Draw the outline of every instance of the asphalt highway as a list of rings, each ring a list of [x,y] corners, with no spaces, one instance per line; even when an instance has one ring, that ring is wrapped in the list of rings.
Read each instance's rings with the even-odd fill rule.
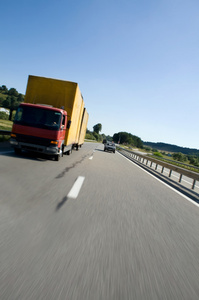
[[[18,157],[9,147],[0,148],[0,299],[5,300],[107,300],[167,300],[199,300],[199,207],[186,197],[167,186],[119,154],[104,152],[102,144],[85,143],[79,151],[74,150],[70,156],[65,156],[58,162],[24,153]]]

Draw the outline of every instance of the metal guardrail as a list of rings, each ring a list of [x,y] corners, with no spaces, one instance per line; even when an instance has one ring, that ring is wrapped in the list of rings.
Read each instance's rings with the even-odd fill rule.
[[[177,161],[175,161],[178,165],[184,167],[182,166],[189,168],[196,169],[194,170],[199,170],[199,167],[194,166],[184,163]],[[170,159],[164,158],[164,161],[169,162],[171,162],[171,165],[173,161],[174,163],[174,161]]]
[[[162,168],[161,173],[165,172],[164,171],[164,168],[166,168],[170,170],[169,175],[170,178],[173,170],[178,173],[179,173],[179,178],[178,182],[181,183],[183,175],[188,177],[192,179],[193,181],[192,185],[192,189],[193,191],[197,180],[198,182],[199,180],[199,173],[188,170],[168,163],[151,157],[145,155],[139,154],[135,152],[128,150],[125,149],[121,147],[117,146],[117,148],[119,151],[120,152],[125,152],[125,156],[126,155],[141,163],[142,164],[144,164],[149,167],[152,168],[153,164],[157,164],[155,166],[155,170],[157,170],[158,166],[161,166]]]
[[[11,133],[11,131],[4,130],[0,130],[0,135],[10,135]]]

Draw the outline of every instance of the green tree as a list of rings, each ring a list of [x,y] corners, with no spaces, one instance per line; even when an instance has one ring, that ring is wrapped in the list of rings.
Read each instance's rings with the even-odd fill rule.
[[[8,91],[8,95],[18,97],[19,93],[18,92],[15,88],[10,88]]]
[[[9,96],[6,98],[7,99],[3,101],[2,104],[3,107],[6,108],[10,109],[9,121],[10,120],[12,120],[12,115],[14,110],[16,110],[20,102],[17,101],[17,97],[13,96]]]
[[[24,102],[24,95],[20,93],[19,93],[17,97],[17,101],[20,102]]]
[[[0,97],[0,105],[1,107],[4,100],[4,98],[2,97]]]
[[[99,141],[100,139],[100,135],[96,132],[94,130],[93,135],[96,141]]]
[[[93,131],[98,134],[99,134],[99,133],[102,129],[102,124],[99,123],[93,126]]]
[[[134,146],[139,148],[143,148],[143,144],[141,139],[139,137],[135,136],[130,133],[124,132],[118,132],[120,133],[115,133],[113,136],[113,140],[115,143],[126,144]]]
[[[6,86],[4,85],[2,85],[0,89],[2,91],[6,94],[8,93],[8,90]]]
[[[183,154],[179,152],[180,153],[173,153],[173,155],[172,155],[174,159],[181,162],[185,162],[187,159],[187,155]]]

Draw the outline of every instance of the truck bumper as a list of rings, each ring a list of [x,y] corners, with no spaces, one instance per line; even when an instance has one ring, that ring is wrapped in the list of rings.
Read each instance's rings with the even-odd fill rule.
[[[11,146],[18,149],[33,152],[41,153],[49,155],[58,155],[60,153],[60,149],[56,146],[52,145],[53,146],[45,146],[34,144],[29,143],[19,142],[15,139],[11,138],[10,141]]]

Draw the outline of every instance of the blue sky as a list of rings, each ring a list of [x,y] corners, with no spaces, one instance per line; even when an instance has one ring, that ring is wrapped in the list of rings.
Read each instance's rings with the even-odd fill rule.
[[[77,82],[83,95],[89,116],[88,130],[93,130],[93,126],[98,123],[102,124],[102,134],[111,135],[120,131],[125,131],[138,136],[144,141],[163,142],[181,146],[199,149],[198,131],[199,121],[199,0],[86,0],[82,1],[76,0],[33,0],[8,0],[1,4],[1,14],[0,25],[1,29],[0,48],[0,85],[5,85],[9,88],[14,87],[21,93],[25,93],[28,75],[35,75]]]

